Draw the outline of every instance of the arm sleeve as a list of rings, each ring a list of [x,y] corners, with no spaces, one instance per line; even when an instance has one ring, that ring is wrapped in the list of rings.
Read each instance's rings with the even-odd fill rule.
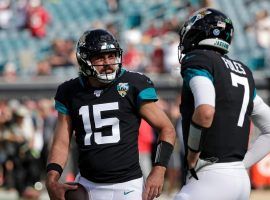
[[[254,106],[251,118],[256,127],[258,127],[261,132],[261,133],[247,152],[245,156],[243,161],[247,169],[262,159],[269,153],[270,153],[270,109],[268,105],[264,103],[264,102],[257,94],[254,100]]]
[[[190,80],[189,85],[189,86],[193,94],[195,103],[195,108],[203,104],[207,104],[212,106],[215,107],[215,97],[216,97],[214,85],[210,79],[204,76],[195,76]]]

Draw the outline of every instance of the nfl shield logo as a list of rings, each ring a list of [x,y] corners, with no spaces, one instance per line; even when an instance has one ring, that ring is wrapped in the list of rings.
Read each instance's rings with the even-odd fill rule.
[[[95,89],[94,94],[96,97],[100,97],[101,94],[103,90],[96,90]]]
[[[129,84],[127,83],[118,83],[117,88],[117,90],[121,97],[122,95],[122,97],[126,96],[127,93],[129,89]]]

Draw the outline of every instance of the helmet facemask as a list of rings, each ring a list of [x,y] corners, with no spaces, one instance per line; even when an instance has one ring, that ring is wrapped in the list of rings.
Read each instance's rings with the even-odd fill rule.
[[[91,63],[90,59],[86,61],[87,64],[89,69],[91,69],[91,75],[84,74],[84,75],[89,76],[91,76],[96,79],[100,82],[105,83],[109,83],[113,81],[117,76],[120,73],[122,60],[122,53],[120,52],[114,52],[115,54],[115,63],[111,63],[102,65],[95,65]],[[114,65],[115,67],[113,72],[111,73],[107,73],[105,70],[105,73],[99,73],[97,69],[96,68],[101,66],[106,68],[107,67],[112,66],[110,65]]]

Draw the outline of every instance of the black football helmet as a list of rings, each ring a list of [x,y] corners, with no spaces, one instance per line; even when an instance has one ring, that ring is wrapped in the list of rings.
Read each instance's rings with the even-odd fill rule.
[[[78,63],[80,66],[80,73],[85,76],[90,77],[96,78],[98,80],[103,83],[109,83],[115,79],[121,70],[122,62],[122,50],[119,45],[119,44],[113,35],[107,31],[102,29],[95,29],[91,30],[85,31],[78,41],[76,51],[76,55]],[[116,55],[116,61],[115,63],[118,67],[113,73],[109,74],[99,74],[94,65],[91,65],[90,58],[96,55],[104,53],[109,53],[114,51]]]
[[[194,49],[199,48],[203,48],[203,46],[215,49],[223,54],[227,54],[233,36],[234,30],[233,25],[231,19],[221,12],[217,10],[210,8],[202,8],[190,16],[188,20],[183,25],[179,32],[180,37],[180,41],[178,49],[180,59],[182,53],[184,54]]]

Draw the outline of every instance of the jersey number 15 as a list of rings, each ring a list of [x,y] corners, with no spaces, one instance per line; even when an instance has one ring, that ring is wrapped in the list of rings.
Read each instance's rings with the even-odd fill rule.
[[[91,136],[94,135],[94,140],[96,144],[101,144],[116,143],[120,141],[120,136],[119,119],[115,117],[111,118],[102,119],[101,116],[101,112],[104,111],[114,110],[118,110],[119,108],[118,102],[112,102],[114,103],[109,103],[99,104],[93,105],[93,115],[92,115],[94,120],[95,128],[101,128],[105,126],[112,126],[112,135],[108,136],[104,136],[103,137],[102,132],[95,132],[93,133],[91,126],[90,118],[89,113],[89,106],[83,106],[79,109],[79,113],[82,117],[83,122],[84,126],[84,129],[86,133],[84,140],[84,145],[91,145]]]

